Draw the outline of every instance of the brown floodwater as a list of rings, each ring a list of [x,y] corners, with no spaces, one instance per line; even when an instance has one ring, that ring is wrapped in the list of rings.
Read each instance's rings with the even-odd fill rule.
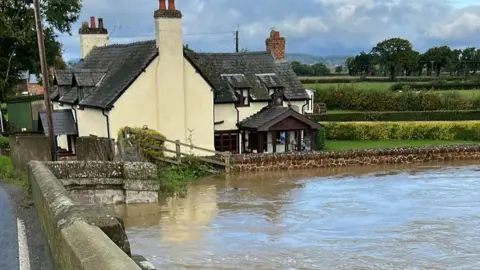
[[[434,163],[419,165],[364,167],[324,170],[255,173],[224,177],[213,177],[200,180],[191,185],[185,198],[173,198],[162,200],[159,204],[117,206],[117,211],[123,216],[133,253],[143,255],[159,269],[480,269],[480,162],[464,163]]]

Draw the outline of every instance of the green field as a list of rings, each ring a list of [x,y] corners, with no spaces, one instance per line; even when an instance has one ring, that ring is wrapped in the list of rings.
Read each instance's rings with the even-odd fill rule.
[[[432,146],[453,145],[472,144],[475,142],[467,141],[450,141],[428,140],[393,140],[383,141],[380,140],[376,141],[326,141],[326,144],[324,150],[338,150],[361,149],[388,148],[405,147],[413,147]]]
[[[314,89],[332,90],[339,89],[349,89],[362,90],[385,91],[390,91],[390,87],[396,83],[390,82],[353,82],[351,83],[329,83],[307,84],[303,85],[307,88]],[[480,88],[475,90],[449,90],[435,91],[435,92],[444,94],[455,93],[459,94],[464,97],[473,99],[479,97],[480,97]]]

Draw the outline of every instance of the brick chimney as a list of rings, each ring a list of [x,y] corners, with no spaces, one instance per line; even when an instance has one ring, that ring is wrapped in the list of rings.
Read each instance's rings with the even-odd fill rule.
[[[175,5],[175,0],[169,0],[168,9],[171,10],[176,10]]]
[[[90,18],[90,28],[94,29],[95,27],[96,29],[96,25],[95,18],[96,17],[92,16]]]
[[[182,15],[181,11],[176,9],[174,0],[169,0],[167,9],[166,0],[159,0],[159,4],[158,9],[154,11],[154,23],[156,39],[156,45],[158,52],[158,62],[155,66],[156,72],[157,102],[158,106],[157,117],[157,125],[161,133],[168,138],[174,140],[187,141],[186,122],[185,108],[186,104],[185,97],[184,72],[184,63],[182,25]],[[177,114],[174,122],[168,114],[163,113],[163,111],[171,111]]]
[[[98,28],[96,24],[96,20],[95,16],[90,16],[90,23],[84,21],[79,31],[80,41],[80,45],[81,52],[80,54],[82,60],[92,51],[94,47],[106,46],[108,41],[108,30],[104,28],[104,23],[103,18],[98,18]]]
[[[286,43],[285,38],[280,36],[280,32],[278,31],[272,30],[270,34],[270,37],[266,39],[266,50],[272,54],[276,61],[277,60],[281,60],[285,59],[285,51]]]

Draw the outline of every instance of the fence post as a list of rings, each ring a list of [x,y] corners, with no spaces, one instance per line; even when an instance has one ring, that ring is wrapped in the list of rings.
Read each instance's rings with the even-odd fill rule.
[[[176,150],[176,157],[178,162],[181,162],[181,151],[180,140],[176,140],[175,142]]]
[[[230,173],[231,167],[231,154],[230,152],[226,152],[224,158],[225,156],[225,171],[228,175]]]

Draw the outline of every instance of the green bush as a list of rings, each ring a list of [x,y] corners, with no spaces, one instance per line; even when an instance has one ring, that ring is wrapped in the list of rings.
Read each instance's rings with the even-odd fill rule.
[[[182,159],[182,165],[177,166],[168,164],[158,165],[158,179],[160,186],[160,192],[165,195],[170,196],[177,195],[182,196],[186,195],[187,187],[188,183],[194,180],[211,174],[211,167],[193,158],[186,157]]]
[[[7,149],[10,147],[9,144],[9,139],[8,137],[0,136],[0,148],[4,149],[8,148]]]
[[[440,93],[431,91],[419,92],[405,91],[407,92],[400,92],[373,90],[358,90],[350,86],[346,86],[339,88],[317,88],[315,92],[316,93],[315,100],[324,102],[329,110],[344,110],[367,111],[422,111],[445,110],[475,110],[479,108],[480,102],[480,97],[474,99],[466,97],[454,92]]]
[[[480,110],[470,110],[468,111],[407,111],[385,112],[364,112],[344,113],[320,115],[314,115],[309,118],[319,122],[341,122],[376,121],[428,121],[457,121],[476,120],[480,120]]]
[[[164,156],[164,152],[163,152],[165,141],[163,141],[166,137],[154,130],[146,128],[142,128],[124,127],[119,131],[118,136],[118,141],[123,140],[126,133],[130,134],[130,139],[139,149],[143,155],[146,159],[151,161]]]
[[[14,184],[20,186],[24,190],[22,191],[27,192],[28,186],[28,182],[27,175],[26,171],[14,170],[12,163],[11,158],[6,156],[0,156],[0,178],[10,184]]]
[[[395,91],[403,90],[407,89],[412,90],[467,90],[480,89],[480,81],[452,82],[436,81],[435,82],[419,83],[411,83],[407,82],[397,83],[390,86],[390,90]]]
[[[325,123],[326,135],[328,140],[455,140],[480,141],[480,122],[409,122],[405,123],[385,122],[364,122],[358,123],[332,122],[330,123]]]
[[[325,127],[324,129],[323,127],[319,129],[317,133],[317,139],[316,143],[317,149],[315,150],[319,151],[324,149],[326,142],[326,136]]]

